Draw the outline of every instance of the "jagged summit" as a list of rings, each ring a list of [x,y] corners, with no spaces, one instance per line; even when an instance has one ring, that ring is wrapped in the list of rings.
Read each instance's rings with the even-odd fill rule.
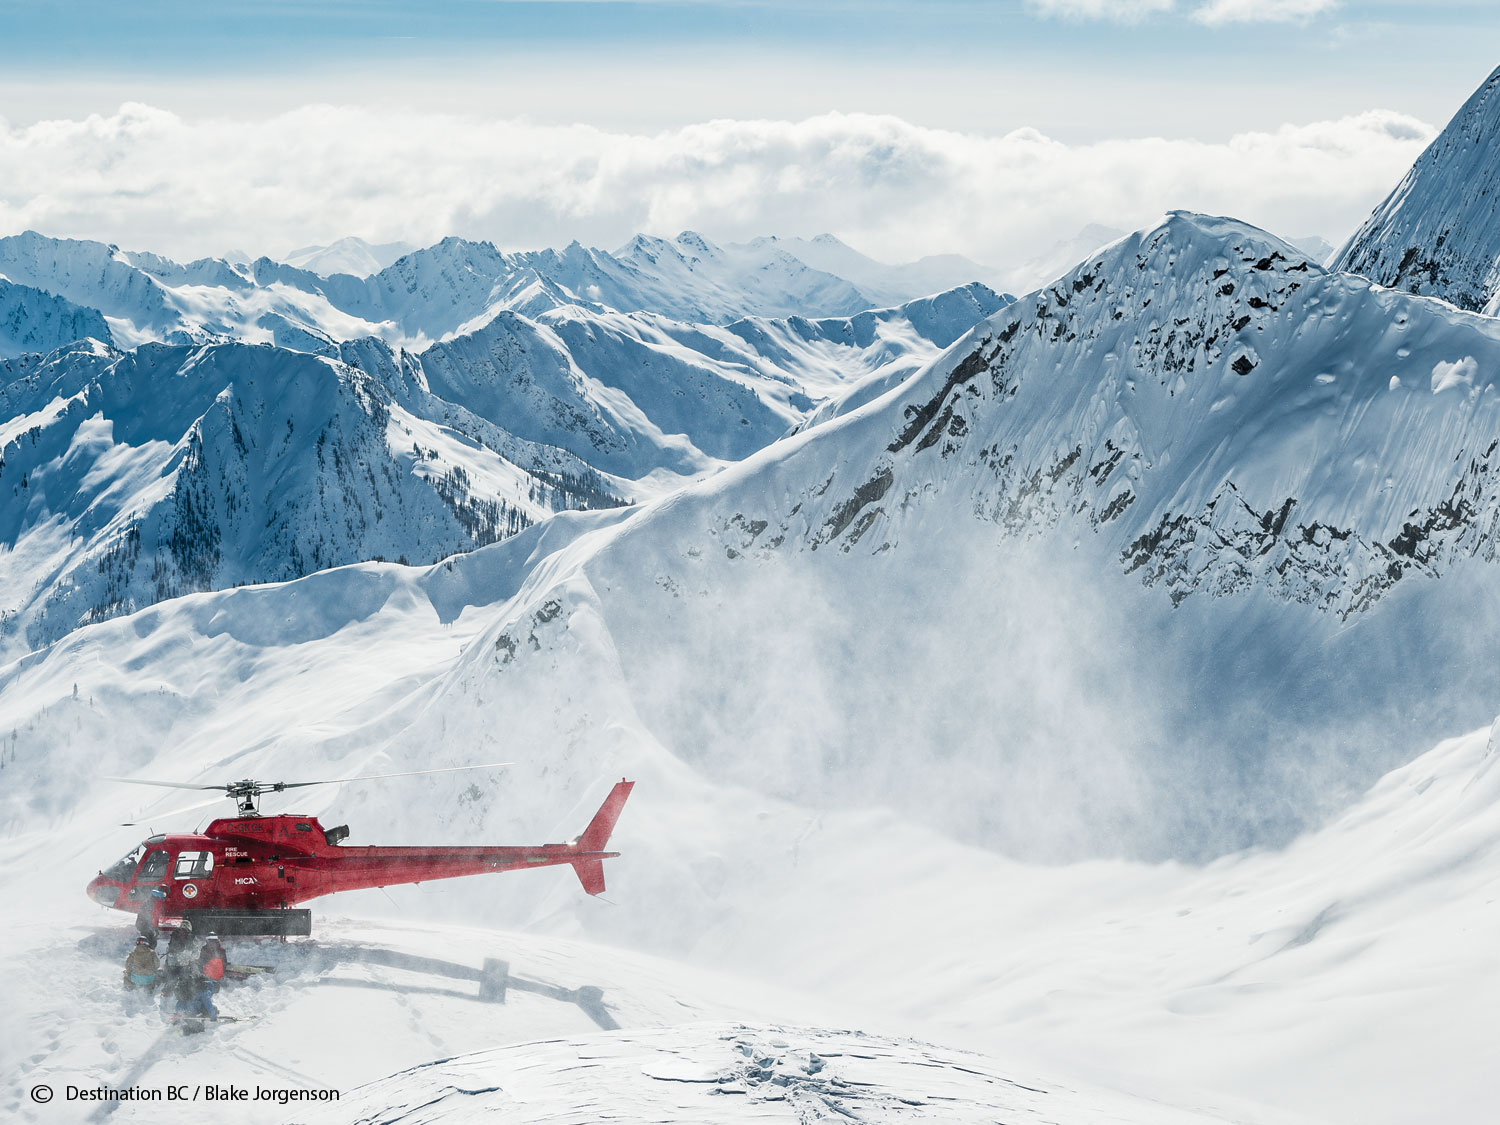
[[[1381,284],[1445,299],[1463,309],[1486,310],[1500,291],[1500,95],[1499,68],[1475,92],[1436,140],[1426,149],[1393,192],[1375,210],[1336,257],[1332,268],[1362,274]]]

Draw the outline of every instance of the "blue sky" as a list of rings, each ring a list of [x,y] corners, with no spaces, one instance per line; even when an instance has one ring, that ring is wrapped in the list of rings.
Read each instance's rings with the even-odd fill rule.
[[[261,0],[251,3],[0,0],[0,25],[8,59],[0,76],[0,115],[19,122],[147,94],[161,101],[234,105],[381,98],[445,108],[515,98],[505,72],[516,70],[536,93],[523,109],[545,118],[593,119],[631,125],[678,124],[712,114],[789,116],[833,109],[898,113],[922,124],[1007,130],[1023,123],[1072,139],[1145,133],[1210,138],[1299,118],[1390,107],[1433,121],[1450,111],[1500,58],[1500,3],[1468,1],[1349,0],[1307,18],[1206,25],[1190,17],[1206,0],[1178,0],[1172,10],[1131,19],[1079,17],[1079,6],[1115,11],[1173,0],[866,0],[635,3],[612,0],[474,0],[429,4],[406,0]],[[1329,0],[1260,0],[1248,10],[1275,11],[1277,3],[1318,6]],[[735,82],[715,81],[714,60],[730,61]],[[634,60],[643,66],[635,81],[621,83],[617,71]]]
[[[364,0],[234,3],[0,0],[0,233],[28,227],[186,256],[237,248],[266,253],[346,235],[421,243],[452,233],[518,247],[578,239],[613,246],[639,230],[670,235],[690,225],[717,239],[830,231],[885,258],[951,251],[1004,263],[1040,253],[1088,223],[1137,227],[1171,206],[1233,214],[1288,236],[1346,237],[1499,60],[1500,4],[1487,0],[930,0],[926,3],[464,0],[458,3]]]

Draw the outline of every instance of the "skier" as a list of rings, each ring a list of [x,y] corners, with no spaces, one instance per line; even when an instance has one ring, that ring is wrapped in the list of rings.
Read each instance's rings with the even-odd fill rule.
[[[161,982],[162,1009],[165,1014],[170,1012],[170,1004],[177,999],[180,988],[183,982],[195,987],[196,959],[186,927],[174,930],[168,942]]]
[[[205,987],[206,982],[191,975],[185,975],[179,979],[174,987],[175,1005],[173,1019],[184,1031],[202,1031],[202,1019],[217,1020],[217,1013],[211,1001],[211,991]]]
[[[158,904],[164,901],[168,895],[162,886],[154,887],[143,900],[137,914],[136,923],[137,931],[153,951],[158,943],[158,931],[156,925],[156,912]]]
[[[210,992],[216,992],[224,976],[227,963],[226,953],[216,933],[211,932],[207,936],[198,957],[198,968],[200,976],[209,982]]]
[[[138,938],[126,960],[123,981],[125,992],[125,1003],[127,1011],[134,1013],[147,1006],[148,1001],[143,998],[143,992],[147,997],[156,988],[159,966],[157,957],[147,939],[143,936]]]
[[[188,1030],[199,1019],[215,1020],[219,1018],[213,997],[223,977],[226,959],[223,947],[215,933],[209,933],[196,959],[192,958],[188,943],[184,940],[183,949],[189,953],[177,990],[176,1016]]]

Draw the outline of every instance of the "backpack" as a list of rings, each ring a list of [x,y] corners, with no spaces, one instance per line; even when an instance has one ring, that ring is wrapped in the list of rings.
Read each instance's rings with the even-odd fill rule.
[[[224,975],[224,959],[216,956],[206,960],[202,966],[202,975],[206,978],[212,980],[221,980]]]

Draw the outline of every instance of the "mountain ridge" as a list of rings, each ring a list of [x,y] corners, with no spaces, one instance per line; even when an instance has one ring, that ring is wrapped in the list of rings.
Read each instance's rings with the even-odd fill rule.
[[[1500,204],[1491,187],[1500,173],[1500,72],[1498,68],[1476,91],[1381,204],[1372,213],[1339,252],[1333,268],[1364,275],[1381,284],[1442,298],[1468,311],[1494,310],[1493,304],[1500,289]]]

